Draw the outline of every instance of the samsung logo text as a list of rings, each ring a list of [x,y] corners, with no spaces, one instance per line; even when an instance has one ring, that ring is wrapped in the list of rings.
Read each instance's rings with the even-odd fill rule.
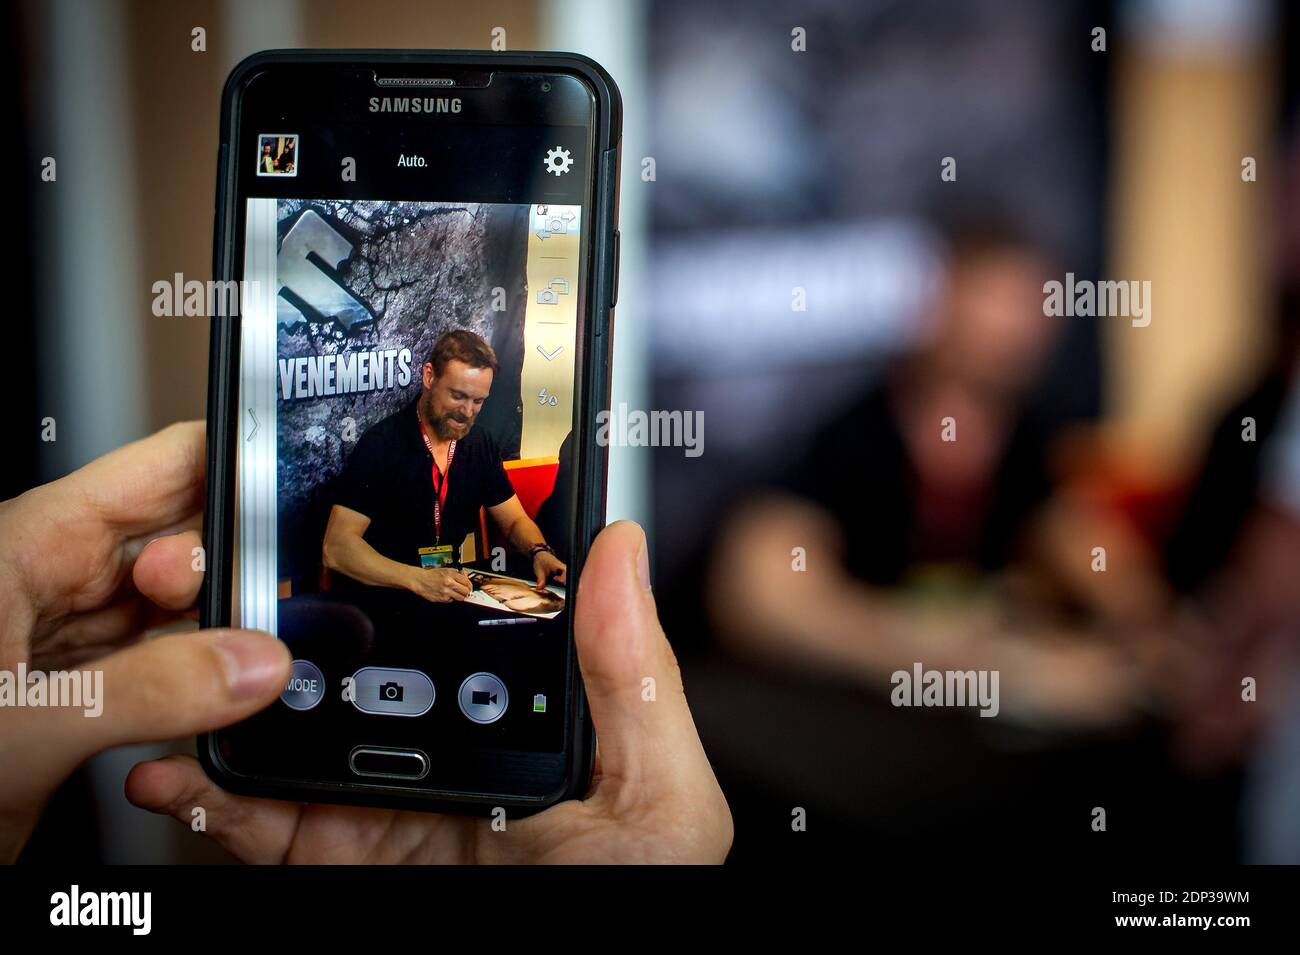
[[[369,113],[461,113],[461,98],[418,97],[371,97],[369,101]]]

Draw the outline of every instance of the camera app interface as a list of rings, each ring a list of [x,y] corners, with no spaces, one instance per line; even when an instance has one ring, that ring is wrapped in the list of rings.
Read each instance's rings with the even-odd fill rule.
[[[562,701],[566,698],[569,573],[574,496],[571,461],[583,263],[586,129],[438,126],[377,136],[308,128],[258,135],[256,175],[246,181],[234,584],[232,620],[274,633],[289,645],[296,663],[280,703],[257,719],[302,741],[280,769],[317,764],[329,737],[416,748],[434,763],[459,747],[555,752],[563,747]],[[356,163],[355,181],[339,180],[349,157]]]

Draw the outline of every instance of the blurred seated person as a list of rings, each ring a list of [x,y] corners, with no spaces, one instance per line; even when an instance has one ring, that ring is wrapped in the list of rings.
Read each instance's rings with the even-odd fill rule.
[[[1227,410],[1213,430],[1193,487],[1164,547],[1172,581],[1183,594],[1162,690],[1171,700],[1177,721],[1176,752],[1203,772],[1239,763],[1276,721],[1297,718],[1286,712],[1300,683],[1300,589],[1295,585],[1300,561],[1300,280],[1294,279],[1279,298],[1278,346],[1260,378]],[[1249,704],[1243,700],[1243,677],[1252,677],[1258,685]],[[1292,787],[1300,792],[1300,752],[1293,753]],[[1291,862],[1300,857],[1300,840],[1290,839]],[[1254,428],[1253,440],[1242,440],[1246,421]],[[1291,733],[1300,740],[1300,724]]]
[[[1107,647],[1076,640],[1070,625],[1051,618],[1017,621],[1020,606],[1000,593],[1033,540],[1035,523],[1051,493],[1047,432],[1035,422],[1027,399],[1045,367],[1061,321],[1043,315],[1044,283],[1054,274],[1047,258],[1008,229],[992,227],[957,233],[949,245],[944,286],[933,304],[927,341],[888,369],[860,398],[817,432],[808,454],[775,489],[741,505],[726,526],[713,557],[707,588],[710,614],[731,649],[772,662],[796,662],[866,682],[887,694],[890,674],[919,662],[934,670],[999,669],[1004,711],[1071,723],[1106,724],[1120,717],[1132,695],[1125,666]]]

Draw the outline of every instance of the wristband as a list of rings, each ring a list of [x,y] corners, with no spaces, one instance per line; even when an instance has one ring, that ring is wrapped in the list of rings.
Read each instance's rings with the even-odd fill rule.
[[[534,559],[539,552],[546,552],[555,555],[553,550],[548,544],[542,543],[544,544],[535,545],[530,549],[529,554],[530,559]]]

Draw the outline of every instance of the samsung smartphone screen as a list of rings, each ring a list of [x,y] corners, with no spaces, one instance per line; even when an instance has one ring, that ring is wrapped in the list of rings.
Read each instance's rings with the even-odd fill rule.
[[[238,256],[242,262],[231,621],[277,634],[293,651],[293,678],[278,704],[219,737],[222,757],[232,771],[265,779],[490,792],[507,766],[523,797],[553,791],[572,726],[569,592],[575,577],[538,587],[534,558],[520,546],[539,535],[567,569],[575,546],[574,428],[578,426],[592,189],[594,97],[577,77],[501,73],[487,90],[383,89],[368,71],[301,82],[271,73],[255,78],[243,95],[237,143]],[[349,575],[327,553],[325,542],[339,516],[368,520],[362,538],[388,571]],[[423,574],[451,567],[473,584],[466,598],[440,601],[392,582],[394,564]]]

